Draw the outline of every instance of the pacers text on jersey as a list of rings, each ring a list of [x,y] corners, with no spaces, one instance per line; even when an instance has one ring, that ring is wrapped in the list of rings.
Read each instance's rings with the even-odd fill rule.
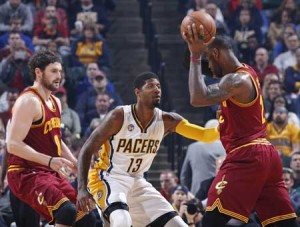
[[[117,148],[116,152],[131,153],[156,153],[158,149],[160,142],[159,140],[147,139],[120,139]]]

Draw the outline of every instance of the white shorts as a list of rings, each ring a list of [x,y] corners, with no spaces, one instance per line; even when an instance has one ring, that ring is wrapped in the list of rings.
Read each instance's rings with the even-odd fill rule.
[[[112,175],[105,172],[101,175],[94,169],[90,170],[88,187],[93,197],[97,204],[103,212],[111,204],[115,202],[122,202],[128,205],[133,226],[142,227],[146,226],[151,223],[159,217],[174,210],[170,203],[148,182],[144,178],[119,175]]]

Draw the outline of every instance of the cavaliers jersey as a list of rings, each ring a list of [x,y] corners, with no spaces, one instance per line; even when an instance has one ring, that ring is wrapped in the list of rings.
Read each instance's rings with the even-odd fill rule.
[[[102,147],[99,152],[99,159],[95,163],[94,168],[106,171],[106,172],[132,176],[143,176],[144,172],[148,171],[159,148],[162,139],[164,135],[164,125],[162,117],[162,111],[155,107],[153,118],[144,129],[139,121],[135,112],[135,105],[128,105],[126,106],[122,106],[124,113],[123,125],[118,133],[112,136]]]
[[[50,99],[52,104],[51,108],[48,107],[46,103],[39,94],[34,88],[31,87],[23,91],[21,95],[31,93],[33,93],[37,96],[41,103],[42,113],[42,118],[37,121],[33,122],[24,141],[24,143],[31,147],[38,152],[54,157],[61,156],[61,133],[60,128],[61,124],[60,119],[60,111],[58,105],[52,95],[50,95]],[[49,168],[43,165],[23,159],[23,158],[10,154],[9,161],[9,170],[13,170],[15,168],[25,167],[25,168],[29,167],[43,169],[47,168],[49,171]],[[12,115],[14,114],[12,111]]]
[[[228,153],[241,146],[250,143],[259,143],[260,138],[264,138],[266,135],[266,122],[264,110],[263,105],[263,100],[260,87],[259,81],[255,71],[249,66],[243,63],[243,66],[238,68],[235,73],[245,73],[249,74],[253,84],[256,91],[256,96],[254,100],[246,104],[240,103],[231,98],[221,103],[221,114],[219,118],[220,138],[225,149],[227,153]],[[262,140],[262,144],[266,142],[265,140]]]

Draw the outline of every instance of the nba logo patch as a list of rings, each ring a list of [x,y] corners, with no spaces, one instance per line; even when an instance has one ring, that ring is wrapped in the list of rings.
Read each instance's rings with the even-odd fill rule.
[[[97,199],[100,200],[103,195],[103,191],[101,190],[97,192]]]
[[[130,131],[130,132],[134,130],[134,126],[135,125],[132,124],[128,125],[128,131]]]

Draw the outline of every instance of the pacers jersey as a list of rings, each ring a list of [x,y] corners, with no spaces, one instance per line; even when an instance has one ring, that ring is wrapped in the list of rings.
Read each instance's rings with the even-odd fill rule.
[[[61,124],[60,119],[60,111],[58,106],[55,100],[51,94],[50,99],[53,107],[49,108],[45,102],[35,89],[31,87],[23,91],[21,95],[30,93],[34,93],[39,99],[41,103],[42,113],[42,117],[40,120],[33,122],[24,141],[24,143],[28,145],[38,152],[51,156],[56,157],[61,155],[61,133],[60,128]],[[49,169],[49,167],[33,162],[25,160],[20,157],[10,154],[9,161],[9,169],[12,170],[18,168],[29,168]],[[12,111],[12,115],[14,114]]]
[[[256,96],[254,100],[246,104],[240,103],[232,99],[231,98],[221,103],[221,114],[219,118],[220,138],[225,149],[227,153],[228,153],[241,146],[251,143],[267,143],[267,140],[260,140],[266,136],[266,122],[263,105],[263,100],[260,87],[259,81],[255,71],[251,67],[247,65],[243,64],[243,66],[238,68],[235,73],[246,73],[250,75],[253,84],[256,91]]]
[[[94,168],[104,170],[110,173],[115,173],[123,175],[136,176],[143,176],[144,172],[148,171],[159,148],[162,139],[164,135],[164,125],[162,117],[162,110],[155,108],[153,119],[148,124],[145,128],[142,127],[135,112],[135,105],[128,105],[126,106],[122,106],[124,113],[124,118],[122,127],[118,133],[113,136],[104,144],[99,152],[99,160],[95,162]]]

